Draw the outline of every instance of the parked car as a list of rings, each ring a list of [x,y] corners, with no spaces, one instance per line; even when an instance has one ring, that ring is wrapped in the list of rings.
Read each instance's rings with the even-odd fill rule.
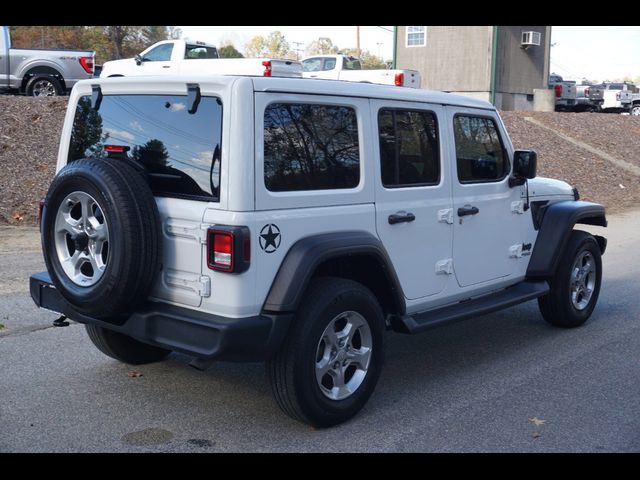
[[[627,91],[632,92],[637,91],[636,86],[630,83],[624,82],[620,82],[610,83],[609,82],[590,87],[589,92],[589,98],[602,112],[619,113],[625,110],[621,102],[621,92]]]
[[[594,103],[589,97],[589,92],[592,85],[590,84],[583,84],[579,85],[576,85],[576,96],[575,105],[572,111],[581,112],[595,112],[599,110],[599,106]]]
[[[195,357],[191,365],[204,370],[215,360],[266,361],[268,376],[277,404],[291,417],[321,428],[337,424],[355,415],[371,397],[383,367],[385,330],[411,334],[537,299],[543,319],[557,327],[578,327],[592,315],[600,291],[605,238],[574,227],[607,226],[604,207],[579,200],[578,191],[563,181],[536,177],[536,152],[514,149],[496,108],[487,101],[452,94],[382,85],[297,78],[183,75],[140,78],[107,78],[77,83],[71,95],[62,131],[56,171],[42,208],[41,233],[47,271],[31,275],[30,290],[35,304],[84,324],[94,346],[109,356],[132,365],[160,361],[173,350]]]
[[[637,86],[633,85],[628,85],[628,89],[620,91],[620,102],[622,110],[634,116],[640,116],[640,90]]]
[[[303,70],[303,77],[310,78],[330,79],[383,84],[416,88],[420,88],[421,84],[421,76],[419,72],[415,70],[399,69],[363,69],[361,60],[353,56],[341,55],[318,55],[305,58],[302,60]]]
[[[65,94],[72,89],[76,82],[93,77],[95,52],[91,51],[84,51],[49,49],[18,49],[11,46],[10,30],[8,26],[0,26],[0,90],[11,91],[32,96],[53,96]]]
[[[553,89],[555,93],[555,111],[573,111],[576,105],[576,81],[567,81],[563,80],[563,77],[554,73],[549,76],[549,88]]]
[[[156,43],[133,58],[104,62],[100,78],[112,77],[154,75],[191,74],[210,74],[214,73],[225,74],[276,76],[288,76],[297,77],[301,75],[302,67],[300,63],[296,61],[275,59],[220,59],[215,46],[206,42],[186,40],[167,40]]]

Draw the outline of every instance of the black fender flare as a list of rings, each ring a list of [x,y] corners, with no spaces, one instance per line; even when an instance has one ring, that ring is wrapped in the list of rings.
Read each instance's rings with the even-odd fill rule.
[[[576,224],[585,224],[606,227],[607,223],[604,207],[599,204],[582,201],[560,201],[545,206],[540,228],[527,270],[526,277],[532,279],[547,278],[553,275],[573,229]],[[606,241],[605,237],[595,236],[603,254],[606,247]]]
[[[406,311],[406,306],[402,289],[393,265],[381,241],[370,233],[363,231],[346,231],[320,234],[302,238],[295,243],[288,251],[277,273],[263,306],[263,312],[292,312],[297,309],[317,267],[327,260],[342,257],[357,255],[369,256],[379,264],[383,271],[395,303],[398,315],[403,315]]]

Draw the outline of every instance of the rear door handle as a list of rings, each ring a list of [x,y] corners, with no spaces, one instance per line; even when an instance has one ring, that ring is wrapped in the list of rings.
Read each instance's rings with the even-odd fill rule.
[[[413,213],[405,212],[398,212],[393,214],[388,217],[388,223],[393,225],[394,224],[406,222],[410,222],[414,221],[416,217]]]
[[[469,205],[465,205],[464,207],[459,207],[457,213],[459,217],[461,217],[469,215],[475,215],[479,213],[479,209],[477,207]]]
[[[166,65],[161,68],[169,68],[171,67]]]

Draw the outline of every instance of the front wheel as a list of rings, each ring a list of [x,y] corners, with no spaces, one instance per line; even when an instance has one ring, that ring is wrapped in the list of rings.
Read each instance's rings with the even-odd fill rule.
[[[383,312],[376,298],[371,291],[359,283],[342,278],[324,277],[313,281],[296,315],[285,343],[277,355],[266,364],[273,393],[280,408],[290,417],[317,427],[329,427],[348,420],[362,408],[372,394],[380,374],[383,362],[384,324]]]
[[[574,230],[571,235],[555,275],[549,280],[550,292],[546,295],[538,299],[539,308],[545,320],[555,326],[570,328],[582,325],[591,315],[597,302],[601,285],[602,267],[600,247],[593,236],[584,231]]]

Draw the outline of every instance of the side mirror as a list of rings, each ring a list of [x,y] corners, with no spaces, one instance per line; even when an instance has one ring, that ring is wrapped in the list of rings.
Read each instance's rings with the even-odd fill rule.
[[[523,185],[526,179],[531,179],[536,177],[537,163],[537,153],[532,150],[517,150],[514,152],[513,161],[514,165],[512,177],[510,179],[510,186]]]
[[[143,60],[141,55],[140,54],[136,54],[134,58],[135,58],[135,61],[138,66],[142,64]]]

